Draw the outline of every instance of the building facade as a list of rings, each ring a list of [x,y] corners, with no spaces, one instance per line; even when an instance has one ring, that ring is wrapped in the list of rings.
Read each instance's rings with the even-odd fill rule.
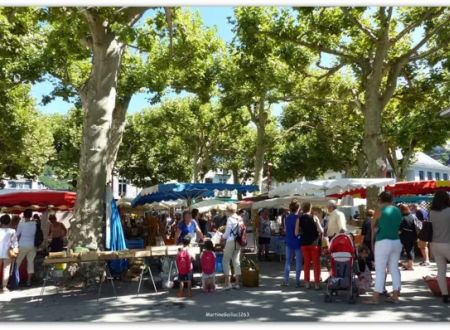
[[[30,179],[20,178],[16,179],[4,179],[0,181],[0,183],[2,187],[2,189],[21,189],[19,190],[28,189],[47,189],[47,187],[41,182]]]
[[[406,175],[406,181],[416,181],[435,180],[439,181],[444,180],[450,180],[450,167],[444,165],[426,154],[422,152],[417,152],[414,159],[412,163],[408,169]],[[332,171],[328,171],[319,179],[339,179],[345,177],[344,173],[336,172]],[[390,177],[395,178],[395,177],[392,171],[392,167],[388,163],[387,176]]]
[[[126,198],[135,198],[139,193],[142,189],[142,188],[136,186],[131,183],[127,180],[118,176],[113,176],[112,181],[113,194],[115,199],[119,199],[123,197]]]
[[[406,179],[408,181],[415,181],[434,180],[438,181],[445,180],[449,180],[450,176],[450,167],[446,166],[422,152],[417,152],[415,156],[415,160],[408,170],[407,172]]]

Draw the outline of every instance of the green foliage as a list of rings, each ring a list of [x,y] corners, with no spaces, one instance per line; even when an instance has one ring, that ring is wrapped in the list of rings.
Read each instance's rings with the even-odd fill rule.
[[[36,111],[32,100],[29,95],[31,88],[27,85],[21,85],[8,90],[8,103],[3,105],[1,109],[0,124],[0,152],[2,156],[0,160],[0,175],[5,176],[14,177],[18,175],[22,175],[26,177],[32,177],[41,173],[49,158],[53,154],[52,141],[52,136],[46,122],[45,118]]]
[[[117,167],[121,176],[140,186],[146,186],[172,180],[189,181],[192,171],[191,149],[186,144],[185,138],[190,132],[190,126],[179,123],[189,118],[182,118],[181,113],[188,113],[189,103],[185,101],[176,103],[165,103],[160,107],[152,108],[128,117],[127,126],[123,137],[123,141],[119,150]],[[166,115],[172,115],[172,118],[166,118]]]
[[[50,167],[46,166],[42,175],[39,176],[39,181],[43,183],[44,185],[50,189],[61,190],[69,190],[74,188],[68,183],[69,182],[59,180],[55,175],[53,170]]]
[[[53,146],[56,154],[49,160],[48,164],[52,169],[55,175],[59,178],[65,180],[70,180],[75,178],[78,176],[81,141],[82,136],[83,118],[83,110],[80,108],[72,108],[67,114],[63,115],[56,114],[47,116],[47,119],[49,127],[53,136]]]
[[[9,88],[14,86],[19,83],[27,83],[35,80],[40,77],[42,68],[40,61],[43,51],[41,47],[42,37],[38,30],[38,10],[31,7],[0,7],[0,105],[3,102]]]
[[[221,63],[225,50],[225,43],[218,37],[216,28],[208,28],[204,26],[201,17],[199,13],[181,9],[175,11],[172,23],[172,34],[167,33],[163,34],[162,32],[169,29],[167,23],[163,25],[160,34],[165,36],[159,40],[160,48],[164,52],[154,61],[158,63],[160,68],[166,68],[170,73],[170,86],[178,93],[185,91],[196,95],[202,103],[207,103],[216,92],[215,90],[218,82],[218,78],[221,68]]]
[[[281,44],[285,43],[300,50],[307,49],[315,54],[317,61],[306,74],[322,78],[335,75],[340,77],[344,71],[350,71],[353,82],[345,94],[353,95],[354,103],[363,114],[364,126],[364,134],[361,138],[364,152],[366,157],[369,176],[376,177],[382,173],[381,167],[377,165],[376,160],[385,157],[398,147],[402,147],[414,140],[414,144],[424,146],[439,141],[434,133],[426,137],[427,128],[408,123],[410,117],[415,117],[412,122],[420,121],[430,116],[430,103],[416,95],[420,88],[411,94],[415,104],[408,102],[401,104],[405,111],[400,114],[400,110],[385,114],[388,109],[398,107],[392,98],[406,86],[405,80],[410,81],[424,74],[426,82],[431,83],[433,74],[438,73],[448,65],[448,56],[450,40],[449,9],[442,7],[363,7],[359,8],[332,7],[328,8],[296,8],[297,15],[293,15],[290,10],[285,10],[278,18],[274,29],[266,29],[263,34],[270,35]],[[445,128],[432,119],[429,127],[439,133]],[[333,60],[331,65],[324,65],[323,60],[324,54]],[[412,34],[423,31],[417,40]],[[297,69],[294,63],[288,62],[293,71]],[[396,127],[392,123],[401,123],[402,128]],[[417,110],[410,113],[407,109],[412,107]],[[335,141],[330,141],[335,147]],[[422,134],[417,134],[420,129]]]
[[[222,101],[225,106],[231,109],[238,109],[243,106],[248,107],[261,101],[271,105],[284,100],[284,95],[296,79],[289,67],[282,60],[282,55],[290,52],[286,52],[286,48],[278,42],[262,32],[266,29],[272,29],[278,10],[272,7],[268,8],[262,7],[240,7],[235,10],[235,20],[231,20],[234,25],[235,38],[229,50],[229,56],[224,60],[223,73],[220,80],[223,96]]]
[[[418,74],[416,70],[416,77],[408,81],[408,84],[400,87],[395,96],[384,113],[383,122],[384,120],[383,133],[387,148],[390,154],[390,161],[393,168],[397,175],[403,176],[407,173],[401,172],[401,167],[406,168],[412,162],[415,151],[422,151],[429,152],[436,146],[444,144],[450,137],[450,122],[444,119],[440,116],[440,112],[450,106],[448,95],[445,87],[450,84],[450,77],[447,71],[443,71],[430,77]],[[401,149],[404,159],[396,160],[395,149]]]
[[[341,91],[348,82],[336,78],[319,81],[312,79],[305,80],[302,89],[303,93],[302,97],[292,102],[284,109],[281,121],[283,129],[282,143],[284,147],[279,158],[279,163],[274,168],[274,177],[280,181],[290,181],[304,176],[311,179],[315,178],[328,170],[351,172],[356,164],[356,160],[360,151],[362,135],[362,114],[355,107],[350,97],[344,97]]]

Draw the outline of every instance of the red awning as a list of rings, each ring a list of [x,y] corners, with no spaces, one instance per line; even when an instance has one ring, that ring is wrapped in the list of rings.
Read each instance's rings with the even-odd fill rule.
[[[346,196],[352,196],[355,198],[366,198],[366,189],[364,188],[357,188],[359,189],[354,189],[340,194],[336,194],[328,195],[327,197],[338,199],[340,199]]]
[[[20,208],[44,209],[50,206],[59,209],[70,209],[74,207],[76,199],[76,193],[66,191],[44,190],[24,190],[20,191],[8,190],[0,191],[0,207],[5,208],[9,208],[22,209]]]
[[[428,180],[426,181],[421,181],[399,182],[394,185],[389,186],[385,187],[385,190],[390,192],[396,197],[408,195],[424,195],[433,194],[439,190],[443,190],[450,191],[450,180],[442,181]],[[366,189],[356,189],[341,194],[337,194],[331,195],[328,197],[337,198],[341,198],[348,195],[361,198],[366,198]]]

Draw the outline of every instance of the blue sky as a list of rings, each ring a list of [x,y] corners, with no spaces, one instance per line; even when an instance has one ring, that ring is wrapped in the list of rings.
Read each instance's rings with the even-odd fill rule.
[[[227,17],[233,16],[233,7],[190,7],[193,9],[200,11],[203,21],[206,26],[216,26],[220,37],[227,42],[231,42],[233,35]],[[72,104],[66,102],[59,98],[44,106],[40,104],[43,95],[49,94],[53,88],[52,84],[47,81],[33,85],[31,93],[36,100],[37,106],[43,113],[51,114],[52,113],[58,113],[65,114],[72,106]],[[149,106],[149,102],[147,100],[148,96],[141,93],[133,96],[129,108],[130,113],[139,111]]]

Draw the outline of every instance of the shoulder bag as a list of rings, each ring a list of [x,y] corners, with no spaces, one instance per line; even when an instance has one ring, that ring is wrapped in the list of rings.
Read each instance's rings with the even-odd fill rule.
[[[425,242],[430,242],[432,241],[433,233],[433,229],[431,219],[431,217],[428,218],[431,220],[424,220],[422,223],[422,227],[418,234],[418,239]]]

